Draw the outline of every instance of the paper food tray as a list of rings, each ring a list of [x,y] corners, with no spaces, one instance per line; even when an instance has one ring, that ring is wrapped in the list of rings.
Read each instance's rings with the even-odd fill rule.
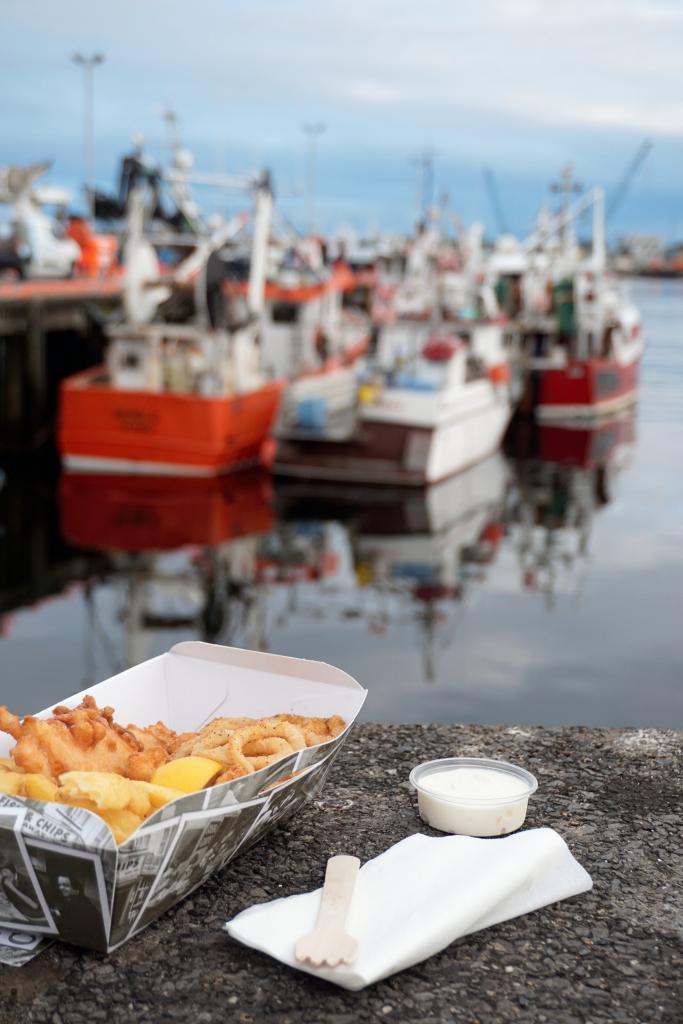
[[[170,651],[54,704],[37,715],[48,718],[57,703],[75,707],[88,692],[100,706],[113,705],[117,722],[147,725],[160,720],[178,732],[198,729],[216,716],[261,717],[281,713],[326,717],[337,713],[348,723],[343,733],[329,742],[299,751],[255,773],[182,797],[159,810],[118,848],[105,821],[85,809],[0,794],[0,963],[24,963],[42,946],[41,939],[57,938],[101,951],[111,951],[173,906],[246,847],[317,793],[364,702],[366,691],[346,673],[327,664],[191,641],[175,645]],[[15,740],[0,733],[0,756],[7,756]],[[263,789],[294,773],[294,777],[262,793]]]

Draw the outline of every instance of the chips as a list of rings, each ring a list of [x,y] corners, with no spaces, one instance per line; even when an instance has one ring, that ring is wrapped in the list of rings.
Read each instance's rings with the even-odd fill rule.
[[[0,772],[0,793],[14,796],[23,795],[21,791],[22,779],[21,774],[8,771],[6,772]]]
[[[123,842],[148,817],[161,806],[187,794],[179,790],[125,778],[114,773],[98,772],[74,772],[63,773],[60,777],[60,801],[86,807],[98,813],[111,827],[117,843]]]
[[[160,723],[142,730],[133,725],[124,730],[114,722],[112,708],[99,709],[92,698],[87,696],[77,709],[55,708],[52,719],[44,721],[28,716],[22,721],[2,707],[1,729],[10,733],[18,742],[13,752],[20,764],[11,757],[0,757],[0,794],[81,807],[99,815],[109,824],[117,843],[122,843],[155,811],[171,801],[211,785],[232,781],[306,748],[334,739],[346,726],[339,716],[317,719],[285,713],[259,719],[240,717],[217,717],[198,731],[177,735]],[[90,765],[122,762],[109,756],[119,748],[124,745],[126,775],[114,770],[90,770]],[[44,731],[35,739],[39,756],[28,762],[25,742],[19,758],[20,741],[39,726]],[[133,757],[146,758],[144,772],[131,769]],[[48,751],[59,748],[59,761],[46,759]],[[86,770],[59,770],[70,765]]]
[[[63,773],[56,784],[46,776],[36,773],[26,773],[19,770],[10,759],[4,758],[0,764],[0,793],[32,799],[78,806],[97,814],[109,824],[117,843],[122,843],[152,814],[160,807],[187,794],[181,790],[128,779],[114,773],[74,771]]]
[[[59,792],[58,786],[44,775],[33,773],[28,773],[23,776],[22,781],[23,795],[31,799],[53,802],[57,802],[59,798],[58,794]]]
[[[3,759],[3,763],[0,767],[0,793],[33,799],[53,802],[58,800],[58,788],[50,779],[43,775],[35,773],[24,773],[13,764],[10,759]]]
[[[111,829],[117,844],[123,843],[142,824],[143,818],[126,809],[104,809],[97,812],[107,823]]]

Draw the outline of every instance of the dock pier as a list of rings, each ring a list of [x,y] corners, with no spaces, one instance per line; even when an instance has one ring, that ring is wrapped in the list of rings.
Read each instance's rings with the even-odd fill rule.
[[[683,878],[680,833],[683,734],[672,730],[361,724],[354,729],[319,797],[109,957],[56,943],[22,969],[0,968],[0,1018],[4,1024],[141,1024],[160,1020],[183,1024],[222,1024],[227,1020],[264,1024],[392,1021],[398,1024],[451,1024],[480,1021],[490,1024],[634,1024],[679,1022],[683,995],[679,894]],[[438,835],[420,820],[407,776],[415,763],[453,753],[511,760],[532,769],[540,781],[524,827],[550,826],[557,830],[594,879],[593,891],[470,935],[430,959],[359,992],[349,992],[300,972],[230,940],[222,930],[225,921],[250,905],[318,887],[329,855],[349,852],[366,861],[416,831]]]
[[[117,275],[103,279],[79,278],[60,280],[0,281],[0,454],[12,456],[22,455],[41,448],[52,435],[56,413],[59,383],[65,376],[96,364],[101,360],[103,351],[102,323],[118,307],[122,289],[121,277]]]

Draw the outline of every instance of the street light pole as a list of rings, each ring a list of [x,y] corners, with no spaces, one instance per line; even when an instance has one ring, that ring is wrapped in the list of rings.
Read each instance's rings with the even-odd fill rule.
[[[428,214],[433,202],[434,182],[434,150],[426,146],[423,151],[410,161],[418,168],[417,195],[417,221],[427,222]]]
[[[326,125],[320,122],[306,123],[301,127],[308,140],[307,187],[309,232],[314,235],[316,231],[316,218],[315,201],[316,197],[317,143],[318,139],[326,130]]]
[[[105,61],[105,56],[99,52],[86,57],[80,53],[72,54],[72,61],[83,68],[84,74],[84,187],[86,194],[87,210],[91,219],[94,217],[94,191],[93,187],[94,165],[94,125],[93,96],[93,76],[94,68]]]

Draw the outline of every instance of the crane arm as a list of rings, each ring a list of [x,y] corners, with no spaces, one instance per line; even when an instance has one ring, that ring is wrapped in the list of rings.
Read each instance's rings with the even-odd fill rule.
[[[653,146],[653,142],[646,138],[641,144],[623,174],[607,207],[606,218],[608,220],[612,217],[622,202],[630,186],[633,179],[649,153]]]
[[[504,215],[495,177],[490,167],[483,167],[482,172],[486,188],[496,220],[498,225],[498,229],[501,234],[508,234],[508,229],[506,220]]]

